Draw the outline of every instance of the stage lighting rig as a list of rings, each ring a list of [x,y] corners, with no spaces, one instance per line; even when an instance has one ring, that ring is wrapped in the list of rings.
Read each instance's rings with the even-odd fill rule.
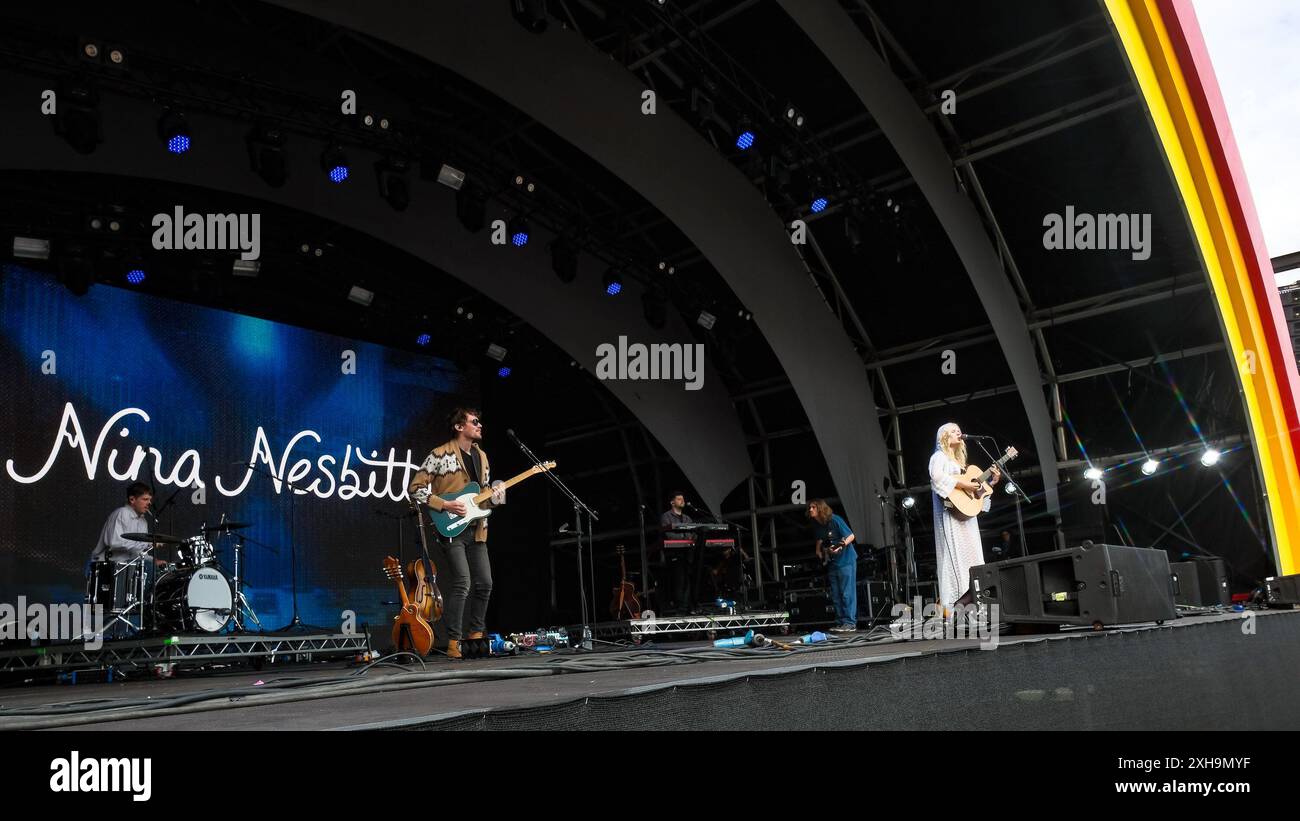
[[[286,183],[288,174],[287,158],[285,150],[285,133],[277,127],[265,125],[258,125],[246,137],[251,169],[264,181],[273,188],[280,188]]]
[[[402,212],[406,210],[410,203],[410,188],[407,176],[409,166],[406,160],[398,158],[390,158],[377,162],[375,166],[380,195],[395,211]]]
[[[161,116],[158,123],[158,134],[164,146],[169,153],[179,155],[187,153],[192,148],[192,140],[191,131],[185,114],[177,109],[168,108]]]
[[[458,219],[465,228],[472,233],[476,233],[483,228],[486,220],[486,195],[477,185],[467,182],[456,192],[456,209]]]
[[[612,266],[605,273],[602,281],[604,292],[610,296],[617,296],[623,289],[623,278],[621,273],[616,267]]]
[[[334,144],[326,147],[321,154],[320,165],[332,183],[339,184],[345,181],[351,172],[347,157],[340,145]]]
[[[516,216],[509,221],[507,228],[511,243],[516,247],[523,247],[527,245],[530,237],[530,229],[527,221],[521,216]]]
[[[83,82],[70,81],[61,84],[57,93],[57,112],[53,118],[55,133],[61,137],[78,153],[88,155],[103,141],[98,93],[92,86]]]

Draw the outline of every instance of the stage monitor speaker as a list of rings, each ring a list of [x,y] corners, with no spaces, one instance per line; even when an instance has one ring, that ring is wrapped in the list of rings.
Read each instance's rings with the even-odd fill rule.
[[[869,620],[874,623],[881,623],[888,622],[891,618],[892,609],[895,603],[891,594],[890,582],[881,580],[862,580],[857,583],[857,607],[859,621]]]
[[[791,624],[835,624],[836,616],[834,606],[827,590],[823,588],[786,594],[785,603]]]
[[[1300,573],[1286,576],[1266,578],[1264,589],[1264,602],[1266,606],[1282,608],[1290,607],[1300,604]]]
[[[1200,607],[1230,606],[1232,602],[1226,566],[1222,558],[1171,563],[1169,567],[1175,578],[1175,600],[1177,604]]]
[[[1083,546],[973,567],[970,571],[971,589],[983,604],[997,605],[1000,622],[1103,626],[1173,619],[1176,614],[1172,579],[1167,555],[1163,550],[1087,543]]]

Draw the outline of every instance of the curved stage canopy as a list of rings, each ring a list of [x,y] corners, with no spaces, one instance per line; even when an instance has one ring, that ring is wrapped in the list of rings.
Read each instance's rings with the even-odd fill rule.
[[[884,436],[877,424],[873,395],[860,359],[821,297],[809,285],[809,275],[779,219],[745,177],[664,104],[653,117],[641,114],[643,84],[591,48],[574,32],[552,27],[538,37],[512,21],[507,3],[406,4],[382,1],[361,6],[342,0],[273,0],[276,4],[322,18],[404,48],[472,80],[544,124],[632,185],[681,229],[718,270],[753,315],[798,395],[850,521],[869,534],[881,531],[881,513],[874,500],[890,470]]]

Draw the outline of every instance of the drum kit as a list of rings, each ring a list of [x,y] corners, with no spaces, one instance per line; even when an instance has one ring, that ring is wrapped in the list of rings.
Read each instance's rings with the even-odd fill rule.
[[[86,600],[92,605],[101,605],[110,618],[109,626],[120,624],[131,634],[147,631],[171,633],[183,632],[216,634],[230,629],[242,631],[248,618],[261,630],[261,624],[244,594],[240,572],[245,539],[237,532],[249,527],[247,523],[227,521],[212,527],[201,526],[199,535],[187,538],[160,533],[125,533],[125,539],[146,544],[137,557],[126,563],[104,561],[92,563]],[[229,537],[234,543],[232,573],[219,562],[215,541]],[[152,568],[159,563],[152,552],[175,547],[176,558],[158,569],[151,583]]]

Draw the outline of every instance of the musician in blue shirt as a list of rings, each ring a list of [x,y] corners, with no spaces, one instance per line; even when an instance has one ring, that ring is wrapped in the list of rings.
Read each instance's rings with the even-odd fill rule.
[[[831,632],[855,632],[857,628],[856,577],[857,554],[854,545],[855,537],[846,521],[832,511],[828,503],[820,498],[809,502],[807,515],[813,523],[816,540],[815,548],[817,556],[828,564],[828,578],[831,595],[837,618],[837,625],[831,628]]]

